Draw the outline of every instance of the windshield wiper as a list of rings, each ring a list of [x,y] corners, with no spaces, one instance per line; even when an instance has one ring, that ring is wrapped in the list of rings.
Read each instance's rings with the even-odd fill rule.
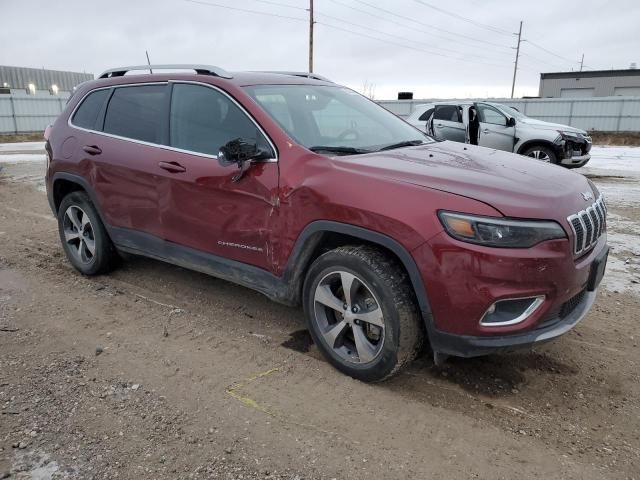
[[[371,150],[362,149],[353,147],[343,146],[313,146],[308,149],[314,152],[329,152],[333,153],[354,154],[360,154],[371,153]]]
[[[417,140],[412,140],[404,141],[388,145],[381,148],[377,151],[382,151],[395,149],[405,147],[423,145],[421,144],[427,143],[422,140],[416,139]]]

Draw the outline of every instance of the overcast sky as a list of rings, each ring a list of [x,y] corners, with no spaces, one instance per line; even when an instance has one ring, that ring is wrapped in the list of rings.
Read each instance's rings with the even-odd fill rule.
[[[636,0],[532,0],[528,1],[488,0],[315,0],[315,72],[362,91],[364,84],[373,85],[376,99],[395,98],[398,91],[413,91],[416,98],[443,97],[506,96],[510,94],[516,38],[519,21],[524,20],[520,65],[515,96],[538,94],[539,73],[577,69],[582,52],[586,69],[628,68],[631,62],[640,63],[640,3]],[[149,51],[153,63],[200,63],[217,65],[230,70],[308,70],[308,0],[198,0],[111,0],[107,2],[91,0],[0,0],[0,64],[99,73],[109,67],[145,63],[145,48]],[[252,11],[238,11],[213,4]]]

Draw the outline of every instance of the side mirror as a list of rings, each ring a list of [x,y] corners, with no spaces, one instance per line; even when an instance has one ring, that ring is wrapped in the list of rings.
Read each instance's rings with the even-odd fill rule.
[[[225,166],[236,164],[240,170],[233,178],[234,182],[240,180],[250,165],[251,161],[256,160],[260,160],[270,158],[270,152],[260,147],[253,140],[237,138],[228,142],[220,148],[218,156],[218,161]]]
[[[516,121],[515,118],[511,117],[509,117],[508,119],[507,117],[506,126],[508,127],[512,127],[516,125]]]

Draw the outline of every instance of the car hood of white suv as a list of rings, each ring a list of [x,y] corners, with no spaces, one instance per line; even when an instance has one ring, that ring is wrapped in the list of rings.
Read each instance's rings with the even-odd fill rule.
[[[528,125],[534,128],[537,128],[551,130],[561,130],[565,132],[577,133],[578,134],[587,135],[586,131],[566,125],[553,123],[534,119],[527,117],[525,118],[517,119],[517,123]]]

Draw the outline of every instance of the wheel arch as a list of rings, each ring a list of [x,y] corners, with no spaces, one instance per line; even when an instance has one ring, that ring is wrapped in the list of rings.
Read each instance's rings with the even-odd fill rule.
[[[111,233],[110,225],[106,222],[101,210],[94,190],[86,179],[80,176],[64,172],[59,172],[54,175],[51,183],[52,187],[48,192],[48,200],[52,211],[57,217],[60,204],[65,196],[75,191],[83,191],[88,195],[110,237]]]
[[[523,143],[518,149],[516,153],[520,154],[524,154],[525,151],[530,148],[536,146],[540,146],[545,147],[551,149],[555,153],[558,158],[560,158],[558,146],[551,141],[542,139],[532,139],[534,140],[529,140]]]
[[[339,246],[363,243],[377,247],[387,252],[394,257],[407,273],[424,321],[430,319],[431,309],[421,275],[413,258],[407,249],[394,239],[384,234],[361,227],[333,221],[318,220],[310,223],[302,231],[295,243],[285,269],[284,277],[287,283],[292,289],[289,293],[296,304],[300,303],[304,278],[311,264],[323,253]]]

